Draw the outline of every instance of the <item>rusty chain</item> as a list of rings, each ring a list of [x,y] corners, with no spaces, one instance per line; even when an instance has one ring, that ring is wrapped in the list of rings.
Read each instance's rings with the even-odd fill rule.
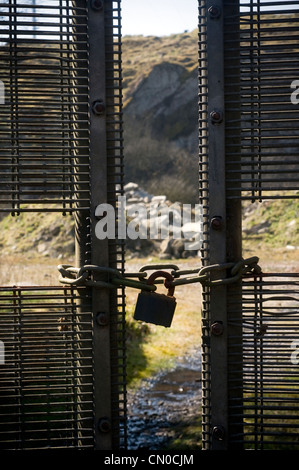
[[[167,288],[179,286],[194,283],[200,283],[204,286],[211,287],[222,285],[232,284],[240,280],[242,277],[256,275],[261,273],[261,269],[258,263],[260,258],[254,257],[243,259],[236,263],[228,263],[216,264],[199,268],[180,270],[179,267],[173,264],[160,264],[143,266],[137,273],[122,273],[116,269],[92,265],[86,265],[80,268],[77,268],[70,265],[59,265],[58,269],[60,273],[59,280],[61,283],[73,286],[83,286],[103,288],[113,288],[122,286],[150,291],[154,291],[158,288],[155,284],[164,283]],[[173,277],[173,281],[164,281],[156,279],[154,286],[146,283],[147,271],[161,270],[170,269]],[[223,274],[218,278],[214,276],[216,272]],[[99,279],[100,275],[107,279]]]

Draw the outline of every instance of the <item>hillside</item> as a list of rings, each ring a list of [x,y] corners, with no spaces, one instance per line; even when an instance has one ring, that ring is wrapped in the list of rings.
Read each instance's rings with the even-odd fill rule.
[[[6,216],[0,222],[0,248],[1,256],[25,255],[28,260],[37,256],[44,259],[68,260],[73,262],[74,256],[74,222],[71,216],[61,217],[54,213],[43,212],[39,213],[24,213],[17,217]],[[243,206],[243,239],[244,257],[256,255],[260,256],[263,262],[267,261],[268,255],[282,257],[290,257],[294,260],[298,258],[299,250],[299,232],[298,228],[299,212],[299,204],[298,199],[285,199],[281,200],[266,200],[262,202],[246,202]],[[163,259],[185,258],[189,256],[196,257],[196,252],[190,252],[185,255],[180,249],[180,240],[175,240],[176,244],[172,245],[150,240],[137,240],[132,241],[128,240],[127,245],[127,256],[136,258],[140,257],[153,256]],[[136,200],[137,192],[142,195],[147,194],[140,188],[134,192],[134,200]],[[131,197],[132,191],[128,189],[127,198]]]
[[[197,81],[198,73],[198,43],[197,30],[192,32],[162,37],[127,36],[123,38],[123,80],[125,159],[126,163],[126,182],[135,181],[148,191],[155,194],[158,187],[171,200],[179,200],[186,203],[197,203],[198,135]]]
[[[152,194],[165,194],[169,200],[195,204],[198,200],[198,31],[188,32],[161,37],[125,36],[122,41],[124,140],[125,172],[125,183],[133,181]],[[48,49],[41,57],[37,54],[22,64],[25,76],[33,77],[30,67],[50,66],[56,53]],[[42,106],[37,106],[36,119],[42,120]],[[30,138],[34,141],[35,137],[32,133]],[[58,108],[60,98],[56,98]],[[29,139],[26,145],[31,145]],[[42,95],[39,99],[44,100]]]
[[[195,30],[189,33],[176,34],[169,36],[160,37],[150,36],[127,36],[123,37],[122,44],[123,56],[122,54],[123,76],[123,85],[124,105],[126,106],[131,100],[134,92],[142,80],[146,78],[155,66],[164,62],[174,64],[183,67],[187,72],[192,72],[197,65],[198,61],[198,32]]]
[[[127,36],[123,38],[123,79],[125,182],[135,182],[143,189],[153,195],[164,194],[168,200],[194,204],[198,202],[198,119],[197,100],[198,46],[197,30],[191,32],[162,37]],[[63,224],[58,223],[55,214],[42,214],[37,217],[24,214],[12,221],[11,217],[6,217],[2,220],[0,230],[0,245],[4,252],[13,253],[24,253],[37,249],[41,255],[55,257],[63,251],[67,256],[73,254],[72,225],[70,218],[65,218]],[[294,247],[299,246],[297,221],[298,217],[298,204],[293,201],[265,201],[265,203],[252,205],[244,211],[245,221],[244,226],[245,248],[265,243],[274,248],[289,246]]]

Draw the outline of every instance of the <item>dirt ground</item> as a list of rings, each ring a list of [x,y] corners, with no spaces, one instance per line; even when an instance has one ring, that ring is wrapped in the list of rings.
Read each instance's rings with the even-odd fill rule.
[[[58,280],[59,274],[57,266],[64,263],[68,264],[72,264],[73,260],[59,260],[41,256],[34,258],[30,258],[23,255],[16,254],[7,256],[4,255],[0,256],[0,286],[11,286],[15,285],[24,286],[28,285],[30,286],[39,285],[43,286],[56,285],[60,285]],[[256,254],[260,259],[259,263],[264,273],[276,273],[285,272],[294,273],[299,272],[299,249],[290,250],[284,249],[270,250],[266,248],[264,252],[248,251],[244,253],[244,258],[250,257]],[[194,301],[198,302],[198,297],[201,289],[200,284],[191,284],[178,287],[175,292],[175,296],[188,307],[194,306]],[[160,261],[161,264],[172,264],[176,265],[181,269],[186,269],[201,268],[200,258],[194,257],[192,258],[177,260],[173,259]],[[148,258],[135,258],[126,260],[126,272],[138,272],[142,266],[147,265],[156,264],[158,259]],[[127,300],[129,304],[134,303],[138,292],[134,289],[127,289]]]

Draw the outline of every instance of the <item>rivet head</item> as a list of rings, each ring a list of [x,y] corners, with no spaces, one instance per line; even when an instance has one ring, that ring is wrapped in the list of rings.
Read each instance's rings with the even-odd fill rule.
[[[99,431],[105,433],[109,432],[111,429],[111,423],[109,419],[110,418],[104,417],[99,419],[98,426]]]
[[[210,117],[213,124],[220,124],[223,120],[223,113],[219,110],[214,109],[210,114]]]
[[[211,19],[218,19],[221,15],[221,9],[220,7],[216,5],[212,5],[208,10],[209,15]]]
[[[103,101],[101,100],[96,100],[98,101],[94,101],[92,105],[92,112],[96,115],[103,115],[105,111],[105,106]]]
[[[103,10],[103,1],[101,0],[91,0],[91,8],[95,11],[99,11]]]
[[[222,229],[223,225],[222,217],[220,216],[216,216],[211,219],[211,228],[214,230],[218,231]]]
[[[217,321],[212,324],[210,329],[212,334],[215,336],[219,336],[223,334],[224,330],[223,324],[224,323]]]
[[[98,325],[101,326],[107,326],[109,321],[107,313],[103,312],[101,312],[97,314],[96,319]]]
[[[212,436],[217,440],[222,441],[224,439],[225,435],[225,430],[223,426],[219,425],[218,425],[214,427],[212,431]]]

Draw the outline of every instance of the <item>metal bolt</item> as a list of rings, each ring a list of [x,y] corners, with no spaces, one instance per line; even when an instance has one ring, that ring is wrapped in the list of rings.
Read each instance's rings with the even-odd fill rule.
[[[208,9],[208,13],[209,13],[211,19],[218,19],[221,15],[221,10],[219,6],[215,5],[213,5]]]
[[[111,424],[109,418],[105,417],[99,419],[98,426],[99,431],[105,433],[109,432],[111,429]]]
[[[222,322],[217,321],[212,324],[210,329],[211,333],[215,336],[219,336],[223,334],[224,329],[223,324]]]
[[[213,110],[210,114],[210,116],[212,123],[216,124],[220,124],[223,120],[223,113],[221,111],[217,110]]]
[[[98,100],[94,102],[93,102],[92,106],[92,110],[95,115],[103,115],[105,111],[105,106],[103,101],[102,100]]]
[[[96,319],[98,325],[101,326],[107,326],[109,321],[107,313],[101,312],[97,314]]]
[[[95,11],[99,11],[103,10],[103,1],[101,0],[91,0],[91,8]]]
[[[214,427],[212,431],[212,436],[217,440],[222,441],[224,438],[225,434],[225,430],[223,426],[219,425],[218,425]]]
[[[221,216],[216,216],[211,219],[211,228],[218,231],[222,229],[223,225],[222,218]]]

